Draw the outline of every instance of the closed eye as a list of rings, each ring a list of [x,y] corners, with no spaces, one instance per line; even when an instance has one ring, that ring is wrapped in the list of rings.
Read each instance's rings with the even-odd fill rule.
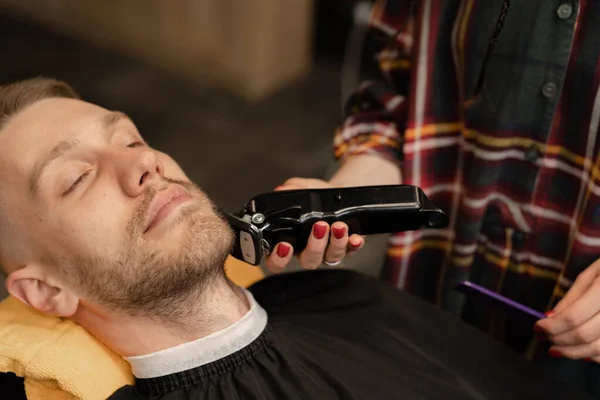
[[[73,184],[63,193],[63,197],[71,193],[80,186],[87,177],[89,175],[90,171],[88,171],[77,178],[77,180],[73,182]]]
[[[139,141],[138,141],[131,143],[127,145],[127,147],[132,148],[140,146],[144,145],[143,144],[143,143]]]

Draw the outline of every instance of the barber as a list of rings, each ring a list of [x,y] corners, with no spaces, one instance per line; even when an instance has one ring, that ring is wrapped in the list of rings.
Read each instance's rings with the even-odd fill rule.
[[[600,9],[596,1],[430,1],[377,1],[371,15],[360,85],[347,101],[345,119],[334,136],[334,151],[340,167],[329,181],[295,177],[276,190],[407,183],[421,187],[434,203],[450,215],[449,229],[396,234],[391,238],[381,278],[399,288],[439,305],[544,366],[560,378],[584,386],[592,393],[600,394],[598,367],[600,357],[600,195],[598,182],[600,106]],[[533,330],[460,296],[453,287],[466,278],[547,314],[547,318],[536,324]],[[333,264],[353,252],[342,242],[314,242],[298,257],[305,268],[314,268],[323,263]],[[272,269],[283,270],[291,258],[292,249],[284,258],[274,254],[267,262]],[[347,242],[363,246],[362,238],[351,236]]]

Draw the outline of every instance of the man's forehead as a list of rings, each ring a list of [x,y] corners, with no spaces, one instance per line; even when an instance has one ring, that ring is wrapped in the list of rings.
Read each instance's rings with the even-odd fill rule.
[[[90,129],[101,120],[102,116],[106,115],[109,111],[98,106],[75,99],[52,98],[40,101],[26,108],[13,117],[9,121],[0,132],[0,165],[14,169],[22,170],[32,166],[40,156],[48,152],[58,143],[86,129]]]

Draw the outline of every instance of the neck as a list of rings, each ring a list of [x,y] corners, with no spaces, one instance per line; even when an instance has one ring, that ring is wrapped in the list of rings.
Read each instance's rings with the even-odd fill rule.
[[[242,318],[249,311],[249,306],[242,290],[234,285],[226,279],[222,279],[202,288],[202,293],[191,293],[189,301],[185,301],[188,310],[181,315],[186,315],[175,320],[153,317],[141,317],[119,314],[95,307],[84,303],[73,316],[72,320],[80,325],[101,342],[118,354],[124,357],[130,357],[148,354],[202,338],[230,326]]]

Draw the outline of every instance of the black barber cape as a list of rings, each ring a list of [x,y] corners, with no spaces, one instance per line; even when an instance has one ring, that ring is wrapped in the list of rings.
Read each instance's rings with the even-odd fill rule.
[[[479,399],[587,399],[586,395],[561,383],[551,380],[532,364],[473,328],[421,301],[380,281],[350,271],[332,270],[296,272],[269,277],[253,285],[249,290],[258,304],[267,312],[266,325],[251,342],[231,354],[205,364],[164,376],[136,380],[135,386],[126,386],[115,392],[109,400],[154,399],[184,400],[191,399],[217,400],[268,399],[278,400],[293,399]]]

